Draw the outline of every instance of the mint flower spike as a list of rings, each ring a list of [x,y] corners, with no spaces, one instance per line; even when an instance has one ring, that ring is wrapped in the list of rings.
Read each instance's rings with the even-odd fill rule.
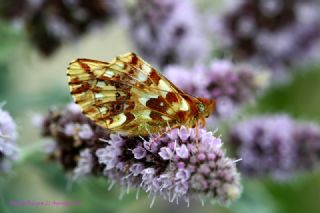
[[[0,0],[0,18],[9,21],[11,21],[13,26],[24,29],[30,41],[39,51],[43,56],[52,56],[54,52],[56,52],[60,46],[67,42],[71,43],[100,26],[111,21],[114,17],[118,16],[120,9],[120,1],[116,0],[93,0],[89,2],[85,0],[57,0],[53,1],[43,0],[13,0],[9,2]]]
[[[289,116],[284,114],[279,115],[267,115],[253,118],[240,122],[233,127],[230,133],[229,140],[232,145],[237,157],[243,160],[239,164],[239,168],[242,173],[247,176],[259,178],[268,176],[274,179],[283,181],[291,179],[297,173],[305,171],[311,171],[319,168],[320,162],[319,154],[320,148],[320,126],[310,122],[308,123],[295,120]]]
[[[235,161],[225,156],[220,138],[214,137],[211,132],[201,129],[199,136],[199,147],[197,148],[195,144],[195,130],[182,127],[171,130],[160,138],[159,141],[152,143],[152,136],[148,139],[132,139],[118,135],[111,134],[104,147],[97,150],[96,155],[100,164],[104,166],[103,174],[113,181],[120,184],[124,188],[133,187],[141,189],[149,193],[152,200],[159,196],[171,202],[185,201],[189,205],[190,199],[213,199],[218,202],[224,204],[230,203],[240,196],[242,189],[240,183],[240,178],[235,165]]]
[[[49,158],[58,161],[67,172],[72,174],[74,179],[78,179],[87,175],[105,176],[111,183],[110,188],[115,184],[122,186],[124,195],[131,187],[146,191],[153,200],[157,197],[161,197],[171,202],[186,202],[188,206],[191,199],[214,200],[222,204],[227,204],[237,199],[241,194],[242,188],[240,182],[240,176],[236,168],[235,160],[228,158],[222,148],[222,143],[220,138],[214,136],[214,134],[203,129],[199,129],[199,144],[197,148],[195,129],[183,127],[172,129],[161,136],[155,135],[144,137],[138,136],[132,137],[116,134],[111,134],[85,117],[73,103],[62,109],[51,110],[49,114],[43,118],[41,128],[44,137],[51,139]],[[159,138],[156,142],[152,142],[155,138]],[[80,134],[81,130],[85,133]]]
[[[200,17],[196,10],[193,6],[190,1],[155,0],[137,0],[133,6],[128,10],[127,19],[128,27],[133,41],[139,53],[140,54],[155,67],[162,68],[170,64],[192,64],[203,60],[206,56],[208,52],[208,38],[204,35],[204,31]]]
[[[239,0],[237,4],[232,4],[233,6],[225,12],[225,15],[218,21],[221,25],[215,34],[216,35],[220,34],[221,48],[225,50],[229,50],[235,61],[249,61],[258,65],[264,65],[275,73],[274,80],[285,79],[292,68],[307,63],[320,57],[318,51],[320,36],[320,4],[318,0],[308,0],[304,1],[298,0],[293,0],[289,1],[283,0],[254,1],[250,0]],[[215,27],[216,20],[212,26]]]
[[[11,168],[11,165],[12,161],[17,160],[19,152],[19,150],[16,144],[16,141],[18,136],[16,123],[15,122],[9,113],[2,108],[3,106],[4,105],[0,104],[0,116],[0,174],[9,172]]]
[[[100,168],[96,165],[97,161],[92,154],[97,149],[105,144],[98,139],[102,138],[109,139],[109,132],[97,125],[84,115],[82,113],[79,106],[73,103],[61,108],[51,109],[48,114],[41,119],[37,119],[37,124],[40,128],[41,132],[43,138],[48,139],[48,143],[45,144],[45,149],[49,159],[60,163],[64,170],[73,174],[73,178],[77,179],[83,176],[93,174],[100,175]]]

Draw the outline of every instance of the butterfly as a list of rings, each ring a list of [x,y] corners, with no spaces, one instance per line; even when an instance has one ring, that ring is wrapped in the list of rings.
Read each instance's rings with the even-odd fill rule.
[[[77,59],[70,63],[67,72],[69,86],[73,99],[81,108],[83,113],[91,119],[97,124],[111,131],[132,136],[144,136],[159,133],[168,127],[174,128],[182,126],[191,127],[196,127],[198,130],[199,125],[205,126],[205,118],[212,114],[215,109],[215,101],[200,97],[195,97],[184,92],[176,86],[149,64],[132,52],[119,56],[109,63],[90,59]]]

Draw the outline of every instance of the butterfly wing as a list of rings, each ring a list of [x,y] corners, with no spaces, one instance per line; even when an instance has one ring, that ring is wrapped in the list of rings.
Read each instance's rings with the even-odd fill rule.
[[[118,57],[109,63],[86,59],[78,59],[69,64],[68,73],[67,72],[70,90],[75,102],[80,105],[84,113],[90,118],[98,124],[113,131],[126,133],[132,135],[145,135],[149,133],[157,133],[167,125],[184,124],[186,115],[190,110],[189,102],[183,96],[184,93],[158,72],[151,66],[133,53],[129,53]]]

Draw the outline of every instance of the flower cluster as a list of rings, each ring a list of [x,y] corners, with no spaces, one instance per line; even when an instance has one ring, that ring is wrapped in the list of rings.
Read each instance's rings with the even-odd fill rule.
[[[169,66],[165,71],[166,76],[176,85],[184,91],[192,95],[205,97],[211,99],[215,99],[217,103],[217,115],[222,118],[227,118],[234,114],[241,104],[254,100],[254,97],[259,94],[268,83],[268,72],[259,72],[248,66],[235,66],[232,62],[225,60],[214,60],[209,67],[198,66],[192,70],[188,70],[179,66]]]
[[[0,173],[9,171],[11,166],[10,161],[17,159],[18,149],[16,145],[17,134],[16,125],[14,121],[8,112],[3,110],[4,109],[0,108]]]
[[[91,166],[97,163],[93,157],[92,159],[89,152],[93,152],[97,149],[104,145],[104,143],[100,142],[99,138],[109,139],[109,133],[101,127],[96,125],[88,118],[82,114],[80,108],[74,104],[70,104],[63,109],[52,109],[46,116],[41,119],[40,125],[42,136],[49,139],[45,146],[46,152],[48,152],[50,159],[59,161],[63,168],[68,171],[73,171],[76,177],[91,173],[99,173],[99,166]],[[78,163],[82,169],[77,168]],[[85,169],[85,165],[88,165]]]
[[[79,0],[66,1],[62,0],[53,1],[49,0],[39,0],[35,1],[25,0],[14,0],[12,1],[0,0],[0,16],[7,19],[14,21],[14,23],[25,27],[32,43],[38,48],[41,53],[47,56],[52,54],[62,43],[75,40],[76,39],[97,25],[103,23],[116,15],[119,8],[117,5],[118,1],[112,0],[95,0],[91,1]]]
[[[239,197],[241,190],[239,179],[239,175],[236,170],[235,161],[226,157],[224,152],[221,148],[221,140],[213,136],[211,132],[201,130],[199,136],[199,142],[198,146],[196,145],[195,130],[182,127],[178,129],[172,129],[165,134],[158,140],[151,136],[148,140],[136,138],[133,139],[117,135],[111,135],[110,140],[106,140],[105,147],[97,150],[96,154],[100,163],[105,165],[103,173],[112,180],[119,183],[124,187],[138,187],[142,188],[154,198],[159,195],[171,202],[185,201],[189,204],[190,198],[213,199],[223,204],[228,203]]]
[[[288,1],[282,0],[241,0],[229,11],[228,11],[222,19],[221,29],[222,33],[221,39],[225,44],[223,48],[228,47],[236,60],[245,60],[260,64],[266,65],[279,74],[285,74],[282,72],[299,62],[304,61],[314,55],[317,44],[320,38],[320,3],[316,0],[305,0],[307,1],[295,0]]]
[[[272,116],[267,116],[254,118],[241,122],[232,128],[230,135],[230,141],[234,148],[237,157],[241,158],[240,168],[243,173],[249,176],[271,176],[277,179],[285,179],[289,177],[293,174],[299,171],[309,170],[320,166],[320,129],[317,125],[309,123],[298,122],[286,115],[274,115]]]
[[[203,129],[199,130],[199,144],[196,146],[196,134],[194,129],[181,128],[168,130],[160,136],[138,137],[140,136],[131,137],[108,133],[81,114],[76,105],[72,104],[62,110],[53,110],[41,121],[43,136],[54,140],[54,144],[51,148],[50,156],[54,159],[59,159],[63,167],[68,171],[72,171],[75,178],[91,174],[102,175],[125,188],[131,187],[140,188],[150,193],[151,197],[162,196],[171,202],[181,200],[189,202],[190,198],[199,197],[204,200],[210,198],[224,204],[232,201],[240,196],[241,190],[240,179],[236,169],[235,161],[227,157],[222,149],[222,141]]]
[[[152,64],[160,68],[170,64],[189,64],[203,59],[208,51],[205,35],[202,32],[199,17],[195,10],[189,1],[154,0],[138,0],[137,3],[128,10],[128,23],[132,39],[140,54]]]

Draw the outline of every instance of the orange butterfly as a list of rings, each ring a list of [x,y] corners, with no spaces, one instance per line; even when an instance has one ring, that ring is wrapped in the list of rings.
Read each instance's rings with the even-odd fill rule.
[[[114,132],[123,133],[130,135],[139,135],[143,136],[160,132],[169,125],[173,128],[181,126],[194,127],[198,128],[200,123],[205,127],[205,118],[209,116],[215,109],[215,101],[199,97],[194,97],[182,91],[150,65],[133,53],[127,53],[127,54],[119,56],[110,63],[87,59],[78,59],[70,63],[67,72],[70,90],[75,102],[79,104],[84,114],[94,121],[97,124]]]

